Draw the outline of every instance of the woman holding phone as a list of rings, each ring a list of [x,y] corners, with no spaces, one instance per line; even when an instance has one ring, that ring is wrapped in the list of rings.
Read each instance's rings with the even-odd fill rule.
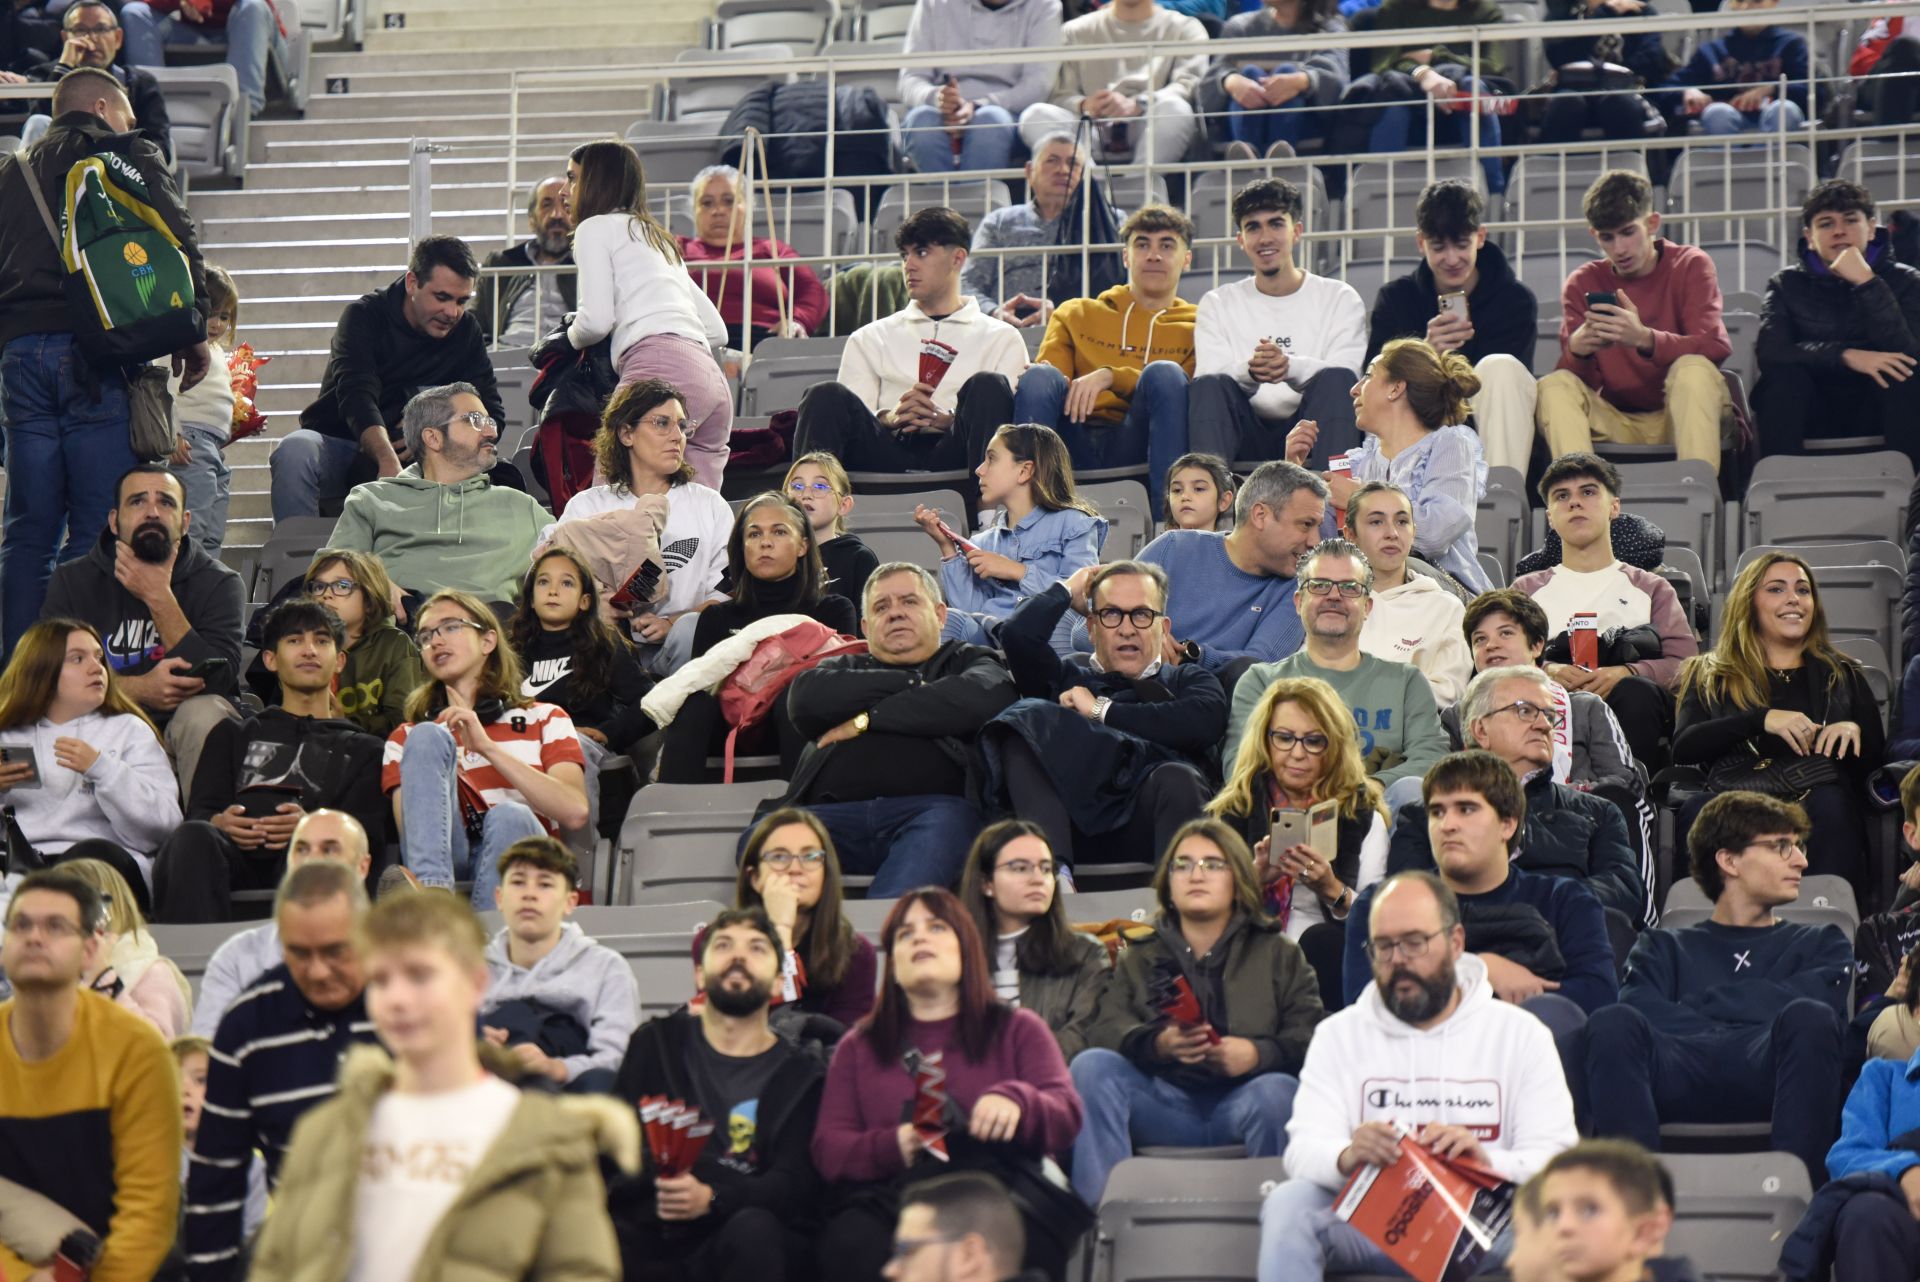
[[[1329,1011],[1343,1008],[1341,978],[1347,916],[1358,895],[1385,875],[1390,831],[1381,788],[1367,774],[1351,712],[1329,685],[1316,678],[1285,678],[1271,684],[1252,714],[1224,787],[1208,804],[1208,813],[1232,825],[1252,846],[1265,908],[1302,947],[1319,977],[1323,1003]],[[1313,823],[1315,807],[1332,806],[1331,841],[1315,834],[1328,832],[1325,813]]]

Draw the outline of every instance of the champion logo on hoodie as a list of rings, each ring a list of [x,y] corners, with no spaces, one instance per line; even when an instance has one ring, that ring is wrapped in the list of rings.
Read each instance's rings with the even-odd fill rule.
[[[1443,1116],[1448,1124],[1464,1126],[1484,1143],[1497,1143],[1501,1140],[1504,1099],[1502,1083],[1492,1079],[1453,1080],[1421,1076],[1411,1079],[1395,1077],[1366,1077],[1360,1084],[1363,1122],[1385,1122],[1415,1116]]]

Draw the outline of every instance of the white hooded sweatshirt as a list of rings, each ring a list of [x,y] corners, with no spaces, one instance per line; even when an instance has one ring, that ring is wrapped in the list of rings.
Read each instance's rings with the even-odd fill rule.
[[[977,372],[998,372],[1015,385],[1028,364],[1026,345],[1017,328],[981,312],[976,300],[968,296],[957,310],[936,320],[910,300],[903,309],[856,329],[843,351],[837,379],[877,414],[893,411],[902,395],[918,381],[923,342],[936,339],[957,349],[957,354],[936,386],[932,398],[942,412],[953,413],[961,386]]]
[[[1521,1008],[1495,1000],[1483,962],[1466,954],[1454,966],[1461,997],[1455,1013],[1441,1024],[1421,1031],[1388,1012],[1376,985],[1370,983],[1357,1002],[1320,1023],[1308,1050],[1288,1130],[1285,1166],[1288,1175],[1337,1191],[1345,1182],[1337,1160],[1361,1123],[1399,1121],[1416,1130],[1429,1122],[1466,1126],[1480,1138],[1493,1171],[1518,1183],[1534,1175],[1552,1156],[1578,1142],[1572,1103],[1552,1036],[1543,1022]]]
[[[1360,634],[1360,650],[1384,660],[1411,663],[1427,677],[1437,705],[1444,708],[1458,701],[1472,675],[1472,656],[1463,634],[1464,605],[1430,576],[1410,573],[1402,586],[1373,593],[1371,612]]]

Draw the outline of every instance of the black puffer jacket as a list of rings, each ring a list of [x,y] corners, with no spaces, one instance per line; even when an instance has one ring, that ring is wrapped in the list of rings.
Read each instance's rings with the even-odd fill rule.
[[[722,162],[739,168],[745,128],[752,126],[766,136],[770,177],[778,179],[817,178],[825,174],[825,147],[829,121],[825,83],[817,80],[791,84],[766,84],[747,93],[730,113],[719,132],[723,141]],[[886,104],[871,87],[843,86],[836,90],[832,123],[835,140],[835,172],[839,175],[881,174],[891,172],[889,131]]]
[[[1920,355],[1920,271],[1894,260],[1887,231],[1881,228],[1869,250],[1875,278],[1857,287],[1833,275],[1802,239],[1800,263],[1776,273],[1766,289],[1756,351],[1761,374],[1753,397],[1757,404],[1766,396],[1768,368],[1775,365],[1808,365],[1827,370],[1841,370],[1843,350],[1853,347]]]

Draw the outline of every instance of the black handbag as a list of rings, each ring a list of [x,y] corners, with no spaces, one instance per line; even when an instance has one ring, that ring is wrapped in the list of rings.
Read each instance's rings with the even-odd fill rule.
[[[1749,791],[1780,797],[1802,798],[1815,787],[1840,783],[1840,774],[1833,760],[1823,755],[1783,756],[1762,755],[1750,740],[1744,744],[1745,751],[1721,758],[1707,771],[1708,792]]]
[[[1119,252],[1109,250],[1086,252],[1086,271],[1082,274],[1082,245],[1116,244],[1119,239],[1119,218],[1107,194],[1108,188],[1095,181],[1089,172],[1075,188],[1057,223],[1054,243],[1046,257],[1046,296],[1056,307],[1074,298],[1093,298],[1127,279]],[[1083,114],[1076,129],[1075,146],[1079,154],[1087,154],[1092,121]]]
[[[49,867],[49,861],[31,845],[18,824],[12,807],[0,808],[0,821],[4,826],[4,872],[11,876],[21,876]]]

